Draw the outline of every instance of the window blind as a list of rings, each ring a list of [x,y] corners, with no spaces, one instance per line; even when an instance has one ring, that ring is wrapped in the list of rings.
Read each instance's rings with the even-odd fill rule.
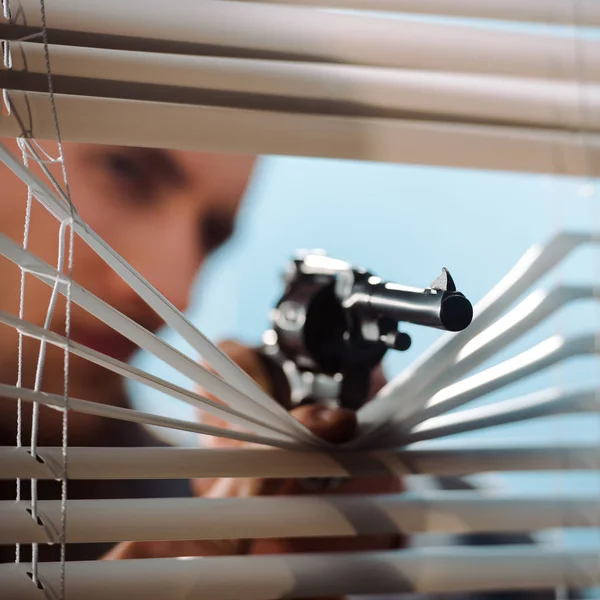
[[[600,66],[600,42],[592,35],[570,35],[561,30],[513,32],[488,26],[389,19],[308,7],[214,0],[180,2],[166,11],[160,1],[146,2],[144,19],[133,5],[125,7],[116,2],[89,2],[81,6],[62,0],[48,5],[47,23],[57,108],[64,140],[223,151],[296,155],[550,173],[556,171],[556,153],[560,154],[565,174],[582,174],[594,168],[598,142],[596,120]],[[13,137],[25,129],[41,139],[53,137],[54,122],[48,108],[44,53],[34,36],[41,23],[37,1],[22,0],[11,21],[0,22],[1,36],[8,40],[28,39],[12,54],[12,68],[0,71],[0,84],[7,90],[13,113],[0,121],[0,134]],[[579,12],[571,7],[571,25],[593,24],[593,2]],[[525,17],[551,23],[557,7],[546,3]],[[444,3],[450,13],[453,3]]]

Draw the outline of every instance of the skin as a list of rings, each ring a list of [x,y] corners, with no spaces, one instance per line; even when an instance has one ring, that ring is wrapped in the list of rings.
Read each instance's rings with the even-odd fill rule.
[[[72,144],[63,145],[72,199],[83,220],[182,311],[187,308],[193,283],[206,258],[233,234],[237,215],[255,163],[255,157]],[[397,547],[401,542],[397,536],[372,536],[358,539],[254,540],[232,540],[201,542],[124,542],[114,547],[104,559],[149,558],[189,555],[206,556],[245,553],[261,554],[287,552],[364,550]],[[80,240],[75,240],[73,277],[78,283],[151,331],[157,331],[162,323],[128,286]],[[70,361],[69,392],[71,396],[121,406],[129,405],[121,378],[74,356]],[[71,338],[123,361],[130,358],[135,348],[124,338],[74,305],[71,317]],[[191,483],[194,493],[205,497],[219,497],[309,493],[295,480],[199,480]],[[0,232],[22,243],[27,187],[0,164]],[[296,409],[292,414],[318,436],[335,443],[352,438],[357,422],[351,411],[310,406]],[[69,417],[69,445],[125,445],[111,421],[72,412]],[[39,257],[55,266],[57,253],[58,222],[34,201],[32,207],[29,249]],[[274,392],[255,350],[236,342],[225,342],[220,346],[269,393]],[[19,314],[20,271],[5,259],[0,259],[0,310]],[[32,277],[27,277],[24,318],[42,326],[50,297],[50,288]],[[0,382],[15,384],[17,370],[17,333],[0,325]],[[63,351],[48,347],[41,389],[53,393],[63,393]],[[396,479],[353,480],[342,485],[335,493],[380,493],[401,491],[403,485]],[[61,438],[61,414],[41,407],[39,445],[59,445]],[[13,445],[17,409],[13,400],[0,402],[0,444]],[[23,386],[33,388],[39,344],[26,338],[23,349]],[[65,305],[60,299],[50,329],[64,334]],[[202,415],[203,422],[223,427],[229,425],[213,417]],[[237,441],[214,439],[213,446],[241,446]],[[384,379],[380,369],[373,380],[373,392],[383,385]],[[24,405],[24,432],[28,432],[31,407]],[[57,179],[62,181],[59,165],[49,166]],[[18,147],[11,140],[1,140],[18,155]],[[39,167],[32,163],[32,170],[41,175]],[[45,149],[52,154],[54,146]]]

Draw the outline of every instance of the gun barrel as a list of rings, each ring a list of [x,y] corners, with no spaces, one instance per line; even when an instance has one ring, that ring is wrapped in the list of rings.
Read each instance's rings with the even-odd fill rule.
[[[370,313],[389,318],[399,322],[406,322],[455,332],[464,330],[471,323],[473,316],[473,307],[469,300],[459,292],[427,289],[423,290],[383,282],[368,285],[368,290],[363,289],[348,303],[356,308],[360,305],[364,306]]]

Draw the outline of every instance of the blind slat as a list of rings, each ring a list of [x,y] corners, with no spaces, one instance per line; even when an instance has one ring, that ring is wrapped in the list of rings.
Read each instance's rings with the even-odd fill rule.
[[[600,85],[588,84],[585,90],[585,111],[582,107],[580,83],[575,80],[563,81],[349,66],[186,56],[55,46],[50,46],[54,91],[63,94],[265,110],[296,113],[367,117],[410,118],[518,126],[530,126],[577,131],[597,131],[600,127]],[[44,49],[40,44],[24,43],[13,49],[13,71],[0,70],[0,88],[42,92],[48,89]]]
[[[557,447],[531,446],[496,447],[470,445],[462,448],[455,444],[445,446],[439,445],[434,449],[411,449],[394,451],[325,453],[309,451],[296,452],[271,449],[219,449],[173,448],[103,448],[69,447],[68,475],[70,479],[174,479],[232,477],[290,478],[371,477],[407,476],[412,474],[465,475],[483,472],[509,471],[564,470],[596,470],[600,468],[600,450],[597,446],[567,445]],[[42,480],[60,478],[62,470],[61,448],[43,447],[38,448],[39,461],[29,455],[25,448],[0,447],[0,479],[33,478]]]
[[[397,120],[304,115],[83,97],[56,95],[55,99],[61,126],[62,139],[66,141],[133,146],[159,147],[231,153],[308,156],[468,168],[556,174],[556,152],[564,159],[563,175],[592,175],[600,173],[600,137],[592,134],[574,137],[557,131]],[[19,115],[26,129],[38,139],[55,139],[55,129],[48,94],[9,92],[14,115],[0,118],[0,136],[11,137],[22,135],[23,131],[15,115]]]
[[[559,389],[550,389],[534,393],[529,395],[496,402],[490,405],[483,406],[431,418],[416,426],[407,437],[407,442],[411,443],[490,427],[553,415],[560,415],[589,412],[593,413],[600,412],[600,391],[595,390],[566,393]]]
[[[89,543],[126,541],[339,537],[382,534],[440,532],[457,534],[489,532],[525,532],[567,527],[600,527],[600,506],[596,498],[569,497],[485,496],[476,492],[436,492],[429,494],[350,496],[203,499],[195,498],[92,500],[68,500],[67,507],[66,543]],[[28,512],[29,502],[0,501],[0,544],[60,543],[61,507],[59,501],[38,501],[37,512],[41,525],[36,524]]]
[[[207,597],[213,600],[272,600],[282,598],[303,598],[359,594],[405,593],[409,592],[438,593],[465,591],[548,589],[559,587],[592,587],[600,582],[597,548],[560,551],[553,547],[506,546],[501,548],[463,548],[412,550],[396,552],[309,555],[249,556],[113,561],[67,562],[66,568],[66,594],[69,600],[128,600],[133,597],[149,600],[188,600]],[[22,579],[27,577],[28,564],[15,565],[0,565],[0,577],[11,600],[37,599],[33,592],[23,595]],[[39,576],[41,583],[57,590],[61,571],[59,563],[39,563]]]
[[[600,80],[600,41],[580,36],[577,49],[570,36],[517,33],[489,28],[418,22],[413,20],[383,19],[370,16],[326,12],[304,7],[262,5],[253,3],[215,0],[182,0],[166,8],[161,0],[145,0],[143,12],[134,4],[123,5],[119,0],[110,0],[76,3],[71,0],[55,0],[46,8],[47,28],[83,33],[76,45],[86,46],[93,41],[84,34],[107,34],[138,39],[137,49],[152,48],[152,40],[164,40],[197,45],[199,54],[247,58],[267,56],[276,57],[293,57],[300,60],[460,72],[494,73],[547,78],[558,77],[571,80],[575,72],[584,81]],[[20,0],[17,22],[32,27],[41,26],[40,10],[36,0]],[[578,61],[578,49],[586,56],[585,62]],[[118,38],[114,37],[108,42],[118,46]],[[52,37],[52,43],[61,43],[60,38]]]
[[[524,2],[520,0],[250,0],[266,4],[292,5],[388,12],[413,13],[421,15],[463,17],[524,22],[539,22],[543,24],[558,24],[586,26],[600,26],[600,6],[596,0],[580,0],[576,5],[562,0],[545,0],[537,2]]]

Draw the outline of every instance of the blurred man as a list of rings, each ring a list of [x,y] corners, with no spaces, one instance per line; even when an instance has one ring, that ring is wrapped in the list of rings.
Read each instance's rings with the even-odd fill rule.
[[[235,229],[236,218],[256,161],[256,157],[75,144],[64,144],[64,153],[72,199],[82,219],[182,311],[187,308],[194,279],[209,255],[229,239]],[[73,280],[151,331],[157,331],[163,322],[83,241],[75,239]],[[72,412],[69,417],[69,444],[87,446],[133,446],[161,444],[141,426]],[[194,482],[192,491],[188,482],[159,481],[103,482],[73,481],[69,483],[69,498],[180,496],[197,492],[208,493],[207,482]],[[125,407],[130,405],[122,378],[74,355],[70,357],[69,392],[73,397]],[[74,304],[71,308],[71,339],[121,360],[128,360],[137,348],[125,338]],[[4,166],[0,164],[0,231],[21,244],[23,237],[27,192],[26,186]],[[59,222],[34,200],[32,206],[28,248],[45,262],[57,264]],[[344,411],[319,411],[315,408],[301,414],[306,424],[328,439],[353,435],[354,416]],[[24,319],[43,326],[52,288],[28,275],[25,288]],[[20,269],[3,257],[0,261],[0,309],[15,315],[19,313]],[[0,382],[15,385],[18,369],[18,336],[14,328],[0,327]],[[44,392],[63,394],[63,351],[48,344],[41,387]],[[42,445],[61,445],[62,414],[41,406],[38,442]],[[17,417],[16,401],[6,399],[0,402],[0,445],[14,445]],[[22,386],[33,388],[40,342],[27,338],[23,339]],[[69,546],[69,557],[81,559],[97,558],[108,549],[106,545]],[[50,328],[64,334],[65,302],[60,296]],[[39,482],[40,499],[58,498],[59,488],[55,482]],[[23,407],[23,443],[28,445],[32,409],[26,402]],[[241,363],[254,360],[253,350],[235,344],[235,359]],[[14,482],[0,482],[0,494],[3,499],[15,498]],[[42,546],[41,559],[57,559],[58,548]],[[1,560],[13,560],[14,548],[1,548]],[[16,155],[21,153],[15,141],[2,140]],[[57,180],[61,180],[60,164],[50,166]],[[41,175],[39,166],[30,160],[31,169]],[[23,497],[27,497],[29,486],[23,482]]]

